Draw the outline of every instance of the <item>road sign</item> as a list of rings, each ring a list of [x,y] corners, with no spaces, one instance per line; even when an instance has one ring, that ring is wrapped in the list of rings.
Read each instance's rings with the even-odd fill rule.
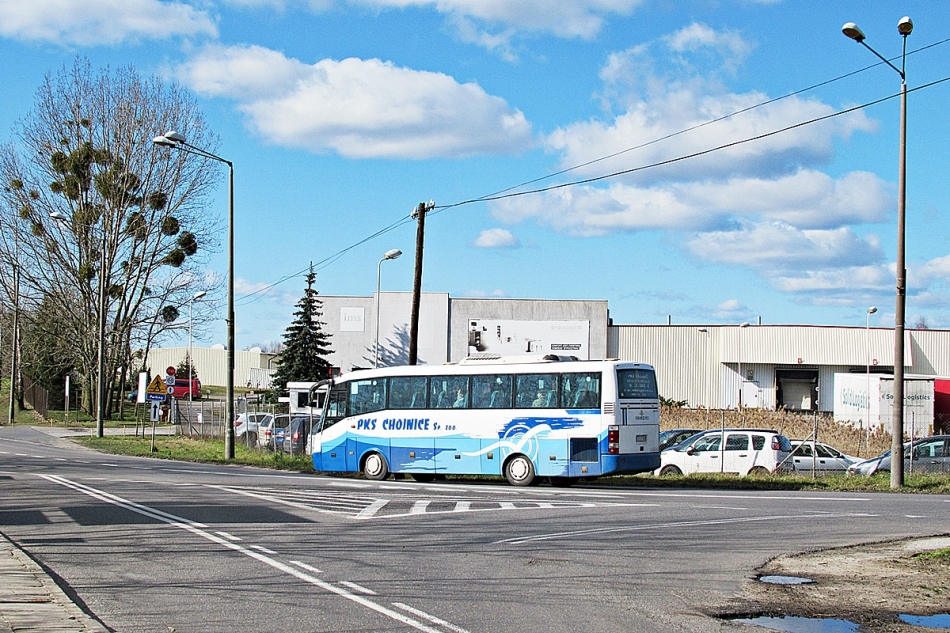
[[[167,394],[170,395],[174,395],[175,389],[175,387],[173,386],[168,386],[167,389]]]
[[[152,402],[165,400],[167,389],[161,378],[157,374],[149,384],[146,390],[146,400]]]
[[[150,402],[150,422],[158,422],[160,419],[160,403],[156,401]]]
[[[166,370],[166,374],[172,376],[174,376],[176,372],[176,368],[173,366],[168,366]]]

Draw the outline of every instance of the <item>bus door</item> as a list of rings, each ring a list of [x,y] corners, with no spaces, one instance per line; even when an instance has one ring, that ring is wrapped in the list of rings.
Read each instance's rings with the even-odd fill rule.
[[[315,470],[327,472],[344,472],[348,470],[348,456],[350,452],[355,452],[355,444],[343,425],[337,425],[346,416],[346,406],[348,398],[348,391],[346,385],[339,388],[335,388],[330,391],[320,424],[319,430],[312,439],[312,446],[314,465]]]

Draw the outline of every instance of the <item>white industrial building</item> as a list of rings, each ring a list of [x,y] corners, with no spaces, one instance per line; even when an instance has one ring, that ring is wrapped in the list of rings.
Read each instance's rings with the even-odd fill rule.
[[[475,352],[489,352],[507,355],[523,353],[551,353],[576,356],[583,359],[601,359],[607,356],[608,303],[603,300],[546,300],[478,298],[452,298],[446,293],[421,293],[420,300],[417,358],[419,363],[436,364],[455,362]],[[373,366],[376,361],[374,352],[378,325],[379,367],[407,363],[412,292],[382,292],[377,306],[376,297],[319,296],[323,304],[322,319],[331,337],[332,354],[328,358],[332,365],[346,371]]]
[[[796,325],[612,325],[609,329],[608,355],[648,363],[656,367],[660,391],[666,398],[687,402],[689,406],[717,408],[737,408],[741,392],[742,406],[775,409],[833,411],[835,373],[868,374],[893,374],[894,330],[885,328],[835,327]],[[950,377],[950,330],[905,330],[905,374],[934,377]]]

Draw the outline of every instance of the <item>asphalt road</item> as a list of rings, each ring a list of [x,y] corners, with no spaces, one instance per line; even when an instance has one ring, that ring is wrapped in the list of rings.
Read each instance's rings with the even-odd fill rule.
[[[753,630],[703,615],[710,607],[728,604],[755,575],[755,568],[778,554],[849,544],[946,533],[950,524],[950,497],[921,495],[623,489],[591,485],[565,489],[452,483],[378,482],[102,455],[28,427],[2,427],[0,437],[0,530],[59,578],[73,596],[112,630],[127,632],[406,632],[459,633]]]

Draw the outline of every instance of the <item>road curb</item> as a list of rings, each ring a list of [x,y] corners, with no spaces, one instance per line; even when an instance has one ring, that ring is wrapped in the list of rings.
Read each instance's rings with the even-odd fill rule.
[[[57,631],[63,633],[110,633],[107,628],[80,609],[36,562],[0,533],[0,633],[36,631]]]

